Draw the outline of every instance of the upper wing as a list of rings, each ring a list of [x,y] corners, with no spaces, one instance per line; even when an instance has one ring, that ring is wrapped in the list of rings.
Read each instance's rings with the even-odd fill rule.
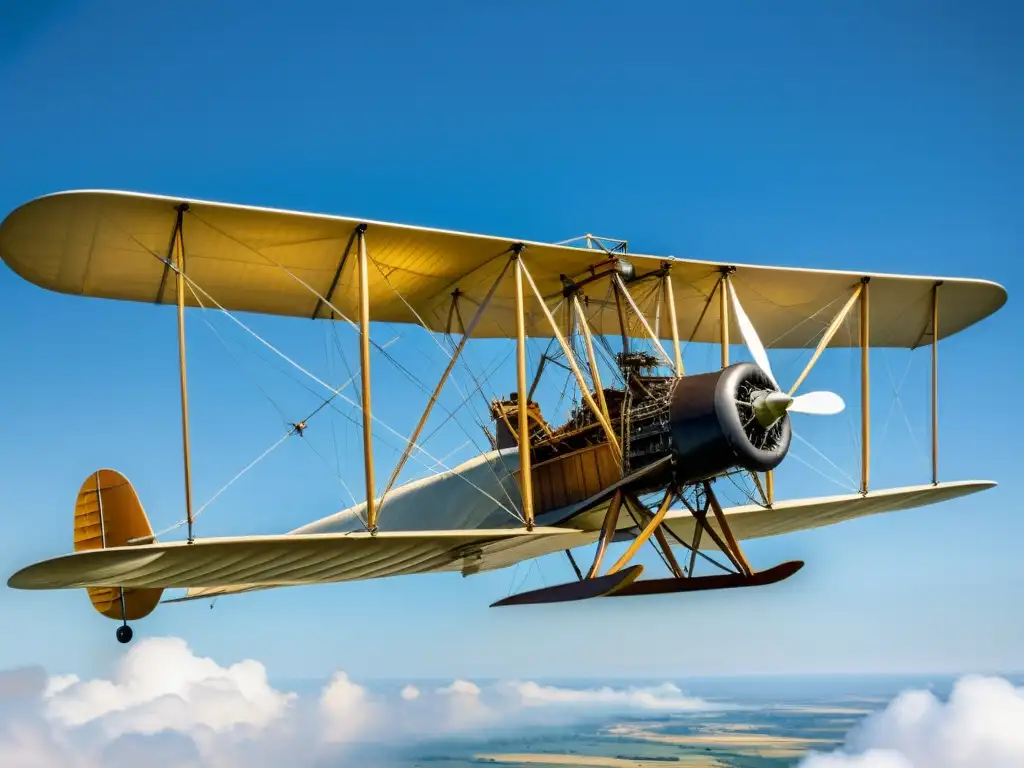
[[[919,486],[911,486],[873,491],[865,495],[851,494],[819,498],[797,499],[776,502],[770,509],[755,505],[735,507],[724,510],[730,527],[736,538],[741,540],[778,535],[830,525],[865,516],[913,508],[942,502],[979,492],[994,487],[997,483],[990,481],[961,481]],[[685,542],[693,542],[695,520],[687,509],[671,511],[663,523]],[[701,539],[700,549],[718,549],[709,536]],[[717,533],[723,533],[712,515],[707,520]]]
[[[295,278],[299,278],[350,318],[358,317],[354,258],[341,270],[356,227],[365,223],[372,321],[417,322],[410,306],[432,331],[449,331],[451,294],[456,288],[474,306],[480,302],[503,267],[513,243],[526,244],[523,259],[549,304],[561,299],[562,276],[579,277],[607,256],[601,251],[355,219],[120,192],[78,191],[44,196],[20,206],[0,224],[0,255],[21,277],[48,289],[77,295],[154,303],[176,303],[175,280],[169,279],[165,265],[180,203],[187,202],[182,229],[188,277],[226,309],[302,317],[333,317],[333,311]],[[813,344],[834,313],[825,307],[848,294],[863,276],[871,277],[870,339],[872,346],[912,348],[930,341],[930,291],[938,278],[722,264],[633,254],[625,256],[642,276],[670,263],[680,337],[701,342],[720,341],[718,312],[704,312],[723,265],[736,268],[731,277],[749,317],[768,347],[800,348]],[[949,336],[995,312],[1007,300],[1004,288],[988,281],[943,278],[940,337]],[[474,337],[505,337],[514,332],[514,280],[504,279],[474,332]],[[601,334],[620,333],[615,301],[607,301],[608,278],[587,286],[594,329]],[[659,336],[669,338],[668,312],[655,312],[660,292],[650,283],[631,292],[648,319],[660,318]],[[552,332],[531,295],[527,297],[527,333],[548,338]],[[857,336],[837,333],[829,346],[856,346]],[[191,290],[184,302],[197,306]]]
[[[83,551],[32,564],[9,577],[8,586],[21,589],[49,589],[95,587],[172,588],[191,587],[217,587],[248,584],[275,586],[323,583],[456,570],[473,571],[481,557],[514,550],[516,559],[529,558],[559,548],[568,548],[593,540],[593,535],[581,531],[539,527],[529,532],[523,529],[504,529],[461,531],[350,533],[239,537],[199,539],[192,543],[174,542]]]

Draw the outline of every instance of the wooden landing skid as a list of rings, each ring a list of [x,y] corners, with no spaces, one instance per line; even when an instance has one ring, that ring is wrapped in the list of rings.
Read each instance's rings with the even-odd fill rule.
[[[516,594],[494,603],[490,607],[579,601],[593,598],[618,596],[627,597],[762,586],[778,583],[792,576],[804,566],[803,561],[788,561],[765,570],[753,572],[748,576],[741,573],[682,578],[638,579],[644,566],[636,565],[615,573]]]
[[[634,596],[664,594],[746,587],[764,586],[780,582],[793,575],[803,567],[803,561],[788,561],[763,571],[756,571],[747,576],[740,574],[719,574],[686,578],[666,578],[635,581],[606,596]]]
[[[643,570],[643,566],[638,564],[617,572],[594,578],[577,581],[516,594],[493,603],[491,607],[578,601],[613,594],[618,590],[630,585],[639,577]]]

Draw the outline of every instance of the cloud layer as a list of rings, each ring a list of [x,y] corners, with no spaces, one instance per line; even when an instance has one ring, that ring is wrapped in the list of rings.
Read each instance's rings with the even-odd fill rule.
[[[83,680],[74,675],[48,676],[41,668],[0,672],[0,764],[30,768],[88,768],[151,765],[175,768],[287,766],[366,765],[366,749],[456,735],[475,736],[537,724],[554,725],[602,715],[701,711],[720,707],[684,694],[677,686],[566,688],[525,681],[507,681],[483,687],[462,678],[434,688],[409,684],[389,694],[369,690],[338,670],[318,693],[303,696],[274,688],[263,665],[250,659],[226,667],[195,654],[182,639],[150,637],[129,649],[110,679]],[[906,691],[851,730],[842,749],[829,754],[811,754],[800,763],[800,768],[1012,768],[1024,766],[1024,690],[1000,678],[970,676],[959,679],[946,702],[923,690]]]
[[[1024,765],[1024,687],[1016,688],[1003,678],[967,676],[957,681],[947,701],[943,702],[926,690],[904,691],[882,711],[867,717],[848,734],[843,749],[830,754],[809,756],[801,764],[801,768],[1018,768]]]
[[[482,688],[467,679],[425,690],[409,684],[393,695],[378,694],[351,680],[345,672],[337,671],[315,697],[275,690],[263,665],[250,659],[227,667],[193,653],[182,639],[149,637],[128,650],[111,679],[83,680],[74,675],[49,676],[37,669],[0,673],[0,764],[30,768],[158,765],[163,766],[257,766],[287,764],[292,768],[337,763],[359,746],[436,738],[442,736],[488,733],[534,723],[566,722],[600,712],[687,711],[710,706],[669,684],[651,688],[568,689],[517,680]]]

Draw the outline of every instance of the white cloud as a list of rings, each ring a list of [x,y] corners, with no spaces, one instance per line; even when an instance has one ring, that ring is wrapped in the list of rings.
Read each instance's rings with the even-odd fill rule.
[[[456,679],[448,686],[438,689],[437,693],[443,695],[479,696],[480,692],[480,688],[470,681]]]
[[[853,755],[841,752],[824,755],[815,755],[801,763],[801,768],[915,768],[902,753],[889,750],[872,749],[865,752]]]
[[[186,732],[199,728],[219,733],[239,727],[264,728],[272,721],[282,717],[296,694],[276,692],[268,683],[265,667],[250,659],[224,668],[211,659],[195,656],[182,640],[174,638],[149,638],[132,647],[121,661],[112,680],[82,681],[72,675],[50,678],[43,694],[44,710],[47,720],[64,727],[74,727],[96,722],[112,738],[128,733],[151,734],[166,730]]]
[[[560,687],[529,681],[512,681],[483,686],[462,678],[426,691],[410,684],[387,696],[354,682],[344,671],[337,671],[317,695],[303,697],[273,687],[262,664],[251,659],[225,666],[196,654],[179,638],[152,638],[131,646],[109,679],[84,680],[73,674],[49,675],[37,669],[0,672],[0,764],[32,768],[119,768],[143,764],[183,768],[244,766],[258,768],[287,764],[290,768],[341,763],[344,752],[352,750],[350,763],[367,764],[359,749],[455,734],[476,735],[537,724],[568,723],[594,713],[691,711],[722,708],[688,696],[673,684],[647,687]],[[1024,765],[1024,690],[1000,678],[969,676],[958,680],[946,702],[925,690],[906,691],[851,730],[841,751],[807,756],[800,768],[1018,768]]]
[[[359,738],[373,722],[375,706],[368,700],[367,690],[352,682],[344,672],[339,671],[335,673],[320,696],[320,706],[324,719],[324,738],[330,742],[344,742]]]
[[[669,682],[656,687],[632,687],[624,689],[614,689],[607,686],[589,689],[569,689],[543,685],[533,682],[516,682],[503,685],[509,692],[518,697],[523,706],[528,707],[559,705],[592,708],[606,708],[681,711],[709,709],[708,703],[698,698],[684,696],[682,690]]]
[[[401,698],[406,701],[412,701],[418,699],[421,695],[420,691],[417,687],[410,684],[403,687],[400,693]]]
[[[926,690],[905,691],[892,701],[885,710],[869,716],[848,733],[843,750],[831,754],[810,756],[801,763],[801,768],[1017,768],[1024,765],[1024,687],[1016,688],[1005,679],[994,677],[966,676],[956,682],[947,701],[943,702]]]
[[[339,763],[343,751],[457,734],[474,735],[558,719],[565,722],[596,707],[626,710],[694,709],[704,703],[685,696],[674,686],[620,689],[606,687],[581,690],[522,681],[483,687],[462,678],[427,692],[408,684],[396,695],[382,695],[355,682],[343,671],[336,672],[315,698],[275,689],[263,665],[251,659],[225,666],[194,653],[182,639],[150,637],[129,648],[109,679],[84,680],[73,674],[47,675],[40,670],[0,672],[0,764],[40,768],[103,768],[145,764],[180,768],[244,766],[258,768],[287,764],[290,768]],[[354,752],[353,763],[366,763]]]

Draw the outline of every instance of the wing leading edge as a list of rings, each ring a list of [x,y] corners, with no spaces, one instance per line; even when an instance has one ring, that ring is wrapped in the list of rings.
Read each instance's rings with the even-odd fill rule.
[[[940,503],[980,492],[997,486],[994,481],[959,481],[917,486],[910,486],[874,491],[864,495],[858,493],[826,497],[788,500],[776,502],[771,509],[755,505],[746,505],[725,510],[729,526],[737,539],[743,540],[780,535],[832,525],[866,516],[903,510]],[[687,509],[671,511],[663,523],[684,541],[692,541],[696,521]],[[707,537],[702,537],[701,549],[716,550],[716,545]],[[717,533],[723,533],[712,515],[707,520]]]
[[[95,586],[184,588],[199,587],[223,587],[244,584],[283,586],[324,583],[448,571],[472,570],[484,553],[501,551],[510,547],[521,548],[527,558],[543,542],[542,550],[577,546],[589,538],[587,533],[570,529],[537,527],[532,531],[509,529],[417,532],[399,532],[316,534],[197,539],[193,544],[174,542],[86,551],[53,558],[28,566],[9,577],[8,586],[21,589],[59,589]]]
[[[506,529],[447,531],[316,534],[200,539],[191,545],[181,542],[87,551],[46,560],[20,570],[9,579],[9,587],[23,589],[53,589],[103,586],[189,588],[187,595],[172,602],[285,586],[326,583],[415,574],[461,571],[464,575],[503,568],[521,561],[593,543],[598,535],[592,517],[600,524],[601,510],[590,511],[569,523],[575,528],[539,527],[530,532],[520,529]],[[726,516],[738,540],[778,535],[825,526],[861,517],[934,504],[973,494],[996,486],[993,481],[962,481],[873,491],[867,495],[855,494],[777,502],[771,510],[751,505],[725,509]],[[693,541],[694,519],[687,510],[673,510],[663,523],[684,541]],[[715,545],[703,536],[701,549],[713,550]]]
[[[365,244],[373,265],[369,269],[371,320],[416,324],[418,314],[432,331],[447,331],[452,291],[456,288],[472,302],[479,302],[504,265],[513,244],[525,244],[524,260],[547,302],[557,301],[563,293],[562,275],[581,277],[608,255],[596,250],[366,220],[133,193],[100,190],[62,192],[27,201],[0,222],[0,256],[20,277],[48,289],[74,295],[151,303],[176,303],[175,281],[166,279],[165,259],[181,203],[188,204],[181,227],[188,278],[228,310],[301,317],[330,318],[336,315],[310,288],[350,318],[357,317],[352,231],[366,223]],[[850,292],[864,277],[871,277],[870,339],[873,347],[913,348],[930,342],[931,291],[936,282],[943,282],[939,338],[950,336],[998,310],[1006,301],[1006,289],[990,281],[715,263],[647,255],[623,254],[640,276],[654,273],[670,263],[680,333],[698,342],[719,343],[718,321],[700,322],[724,265],[733,269],[731,279],[755,327],[772,348],[801,348],[813,344],[831,316],[822,310]],[[474,338],[505,337],[514,326],[514,281],[504,280],[474,332]],[[588,287],[592,329],[601,334],[620,333],[615,301],[606,301],[607,277]],[[667,313],[654,311],[659,291],[635,291],[639,307],[649,319],[660,315],[659,336],[670,338]],[[550,337],[551,331],[532,296],[527,297],[527,334],[532,337]],[[835,334],[829,346],[857,346],[855,335]],[[190,289],[184,303],[198,305]]]

